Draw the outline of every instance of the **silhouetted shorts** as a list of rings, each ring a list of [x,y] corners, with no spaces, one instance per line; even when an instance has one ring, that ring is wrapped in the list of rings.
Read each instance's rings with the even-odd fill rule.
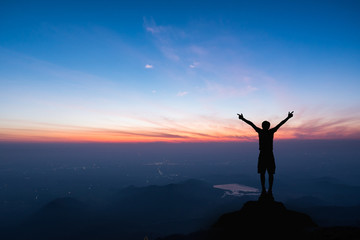
[[[274,155],[272,151],[260,151],[259,157],[258,160],[258,173],[265,173],[267,170],[269,174],[274,174],[276,166],[275,165],[275,160]]]

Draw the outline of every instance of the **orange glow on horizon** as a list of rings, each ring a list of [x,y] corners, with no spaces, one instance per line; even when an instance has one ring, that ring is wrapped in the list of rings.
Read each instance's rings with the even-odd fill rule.
[[[252,128],[241,129],[226,129],[210,132],[186,132],[177,130],[169,131],[152,130],[142,131],[137,130],[133,132],[107,129],[72,130],[66,129],[17,129],[0,129],[0,142],[75,142],[123,143],[167,142],[173,143],[190,142],[251,142],[259,140],[257,134]],[[335,134],[330,131],[320,131],[314,134],[305,129],[295,128],[288,128],[284,127],[275,134],[274,140],[297,139],[360,139],[360,130],[351,135],[349,131],[345,131],[341,134]]]
[[[241,136],[219,135],[204,134],[184,133],[179,133],[171,134],[173,133],[136,132],[133,134],[117,134],[116,131],[110,133],[106,131],[36,131],[36,133],[32,130],[22,131],[9,132],[6,134],[0,133],[0,142],[116,142],[123,143],[130,142],[128,143],[145,142],[215,142],[236,141],[252,141],[256,140],[256,136]]]
[[[203,119],[198,119],[195,121],[188,121],[172,122],[169,124],[158,124],[154,126],[135,126],[127,127],[121,126],[117,127],[113,126],[103,127],[54,124],[49,123],[24,121],[18,122],[9,120],[4,122],[3,126],[0,126],[0,142],[105,142],[133,143],[140,142],[212,142],[225,142],[258,141],[258,135],[251,127],[242,121],[230,119],[211,119],[211,121],[207,121]],[[360,126],[358,122],[352,119],[351,121],[329,120],[308,119],[308,120],[301,122],[292,121],[280,128],[275,134],[274,140],[297,139],[360,139]],[[259,125],[258,121],[254,123]]]

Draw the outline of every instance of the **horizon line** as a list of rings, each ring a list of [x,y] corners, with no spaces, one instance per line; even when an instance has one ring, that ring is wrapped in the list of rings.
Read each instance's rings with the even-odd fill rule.
[[[238,140],[218,140],[220,139],[214,140],[190,140],[186,141],[182,140],[159,140],[155,141],[151,140],[135,141],[109,141],[87,140],[72,141],[66,140],[57,140],[53,141],[43,140],[27,140],[29,141],[23,140],[0,140],[0,144],[42,144],[46,143],[53,144],[67,144],[65,143],[74,144],[86,144],[90,143],[101,144],[129,144],[164,143],[175,144],[188,143],[192,144],[201,143],[256,143],[258,142],[257,138],[253,138],[255,139],[251,139],[245,140],[244,139]],[[342,138],[286,138],[274,139],[274,141],[360,141],[360,138],[347,138]]]

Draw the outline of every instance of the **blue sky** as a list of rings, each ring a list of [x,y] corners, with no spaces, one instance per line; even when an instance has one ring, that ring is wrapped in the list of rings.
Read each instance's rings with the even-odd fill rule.
[[[282,138],[360,138],[359,108],[360,46],[359,18],[360,3],[356,1],[185,1],[178,2],[164,1],[50,1],[5,1],[0,4],[0,105],[0,140],[5,141],[195,141],[250,140],[257,136],[248,127],[236,119],[236,113],[241,112],[258,126],[265,118],[274,124],[286,117],[287,111],[294,110],[295,116],[278,136]]]

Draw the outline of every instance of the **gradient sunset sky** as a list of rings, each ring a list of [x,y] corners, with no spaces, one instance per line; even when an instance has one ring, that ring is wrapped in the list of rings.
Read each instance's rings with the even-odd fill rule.
[[[277,134],[277,139],[327,139],[360,138],[360,1],[135,1],[5,1],[0,4],[0,141],[68,141],[133,142],[162,141],[230,141],[253,140],[258,136],[249,126],[237,119],[237,113],[242,113],[260,127],[262,120],[269,120],[273,126],[285,118],[289,110],[294,112],[294,116]]]

